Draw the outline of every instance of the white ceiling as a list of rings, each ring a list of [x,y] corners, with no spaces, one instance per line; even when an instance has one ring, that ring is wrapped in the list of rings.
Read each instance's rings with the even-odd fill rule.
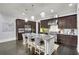
[[[61,15],[71,13],[76,13],[77,9],[77,4],[72,3],[74,4],[70,7],[67,5],[70,3],[4,3],[6,4],[0,3],[0,13],[4,15],[13,16],[17,18],[29,18],[27,19],[31,20],[31,16],[35,16],[36,21],[38,19],[42,19],[40,15],[41,12],[45,12],[46,16],[45,14],[45,18],[53,18],[57,13],[57,15]],[[50,11],[52,8],[54,11],[52,14]],[[22,15],[22,13],[25,13],[27,15]],[[32,6],[33,6],[33,7],[32,8]]]

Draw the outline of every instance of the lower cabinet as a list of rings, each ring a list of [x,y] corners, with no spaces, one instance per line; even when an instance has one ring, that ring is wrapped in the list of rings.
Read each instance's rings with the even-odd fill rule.
[[[57,37],[57,42],[65,45],[71,46],[75,46],[76,48],[77,44],[77,36],[69,35],[58,34]]]
[[[22,33],[18,33],[18,40],[23,40]]]

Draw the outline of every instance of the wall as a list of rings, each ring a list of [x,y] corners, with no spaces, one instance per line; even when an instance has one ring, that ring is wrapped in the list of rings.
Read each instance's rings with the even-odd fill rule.
[[[14,40],[17,40],[15,38],[16,36],[15,32],[16,34],[15,30],[16,32],[15,25],[15,18],[11,16],[8,16],[0,14],[0,43],[3,42]]]
[[[78,3],[77,10],[77,23],[78,35],[77,47],[78,54],[79,52],[79,5]]]

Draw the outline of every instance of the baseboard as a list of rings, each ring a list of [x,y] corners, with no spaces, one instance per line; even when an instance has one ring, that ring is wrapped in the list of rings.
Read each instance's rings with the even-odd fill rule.
[[[10,39],[6,39],[0,40],[0,43],[11,41],[16,40],[16,38],[8,38]]]

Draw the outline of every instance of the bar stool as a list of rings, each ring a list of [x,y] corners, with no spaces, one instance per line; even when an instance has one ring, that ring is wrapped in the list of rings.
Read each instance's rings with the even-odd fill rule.
[[[33,34],[29,34],[27,35],[28,39],[27,41],[28,43],[28,47],[31,52],[32,50],[32,48],[36,46],[34,41],[31,40],[34,39],[34,35]]]
[[[23,41],[23,45],[26,45],[27,40],[24,33],[23,35],[22,33]]]
[[[35,39],[35,46],[36,44],[35,49],[35,53],[39,54],[40,56],[40,53],[45,51],[44,48],[44,46],[40,45],[40,42],[42,38],[41,39],[41,35],[37,35]]]

